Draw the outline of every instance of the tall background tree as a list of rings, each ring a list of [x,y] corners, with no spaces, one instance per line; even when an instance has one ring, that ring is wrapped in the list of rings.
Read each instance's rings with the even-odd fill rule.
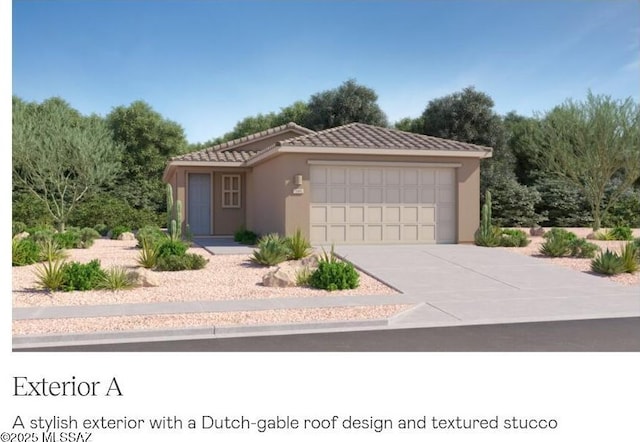
[[[545,153],[537,157],[541,166],[565,182],[578,188],[586,198],[592,214],[594,230],[600,229],[602,220],[612,207],[640,178],[640,107],[629,98],[623,101],[615,100],[608,96],[596,95],[589,92],[585,101],[579,102],[570,100],[552,110],[542,118],[539,130],[534,132],[534,140]]]
[[[12,149],[13,181],[14,197],[35,201],[45,208],[47,213],[60,230],[64,230],[69,218],[80,203],[104,186],[110,184],[119,173],[122,149],[112,138],[112,134],[104,120],[96,116],[84,117],[60,98],[51,98],[39,104],[25,102],[17,97],[13,97],[12,109],[13,127]]]
[[[143,101],[136,101],[127,106],[118,106],[111,111],[106,118],[108,124],[113,132],[114,140],[125,147],[122,163],[123,172],[117,182],[118,195],[131,206],[136,209],[145,209],[158,212],[164,211],[166,206],[164,186],[161,179],[167,160],[171,157],[185,152],[188,144],[183,129],[179,124],[164,118]]]

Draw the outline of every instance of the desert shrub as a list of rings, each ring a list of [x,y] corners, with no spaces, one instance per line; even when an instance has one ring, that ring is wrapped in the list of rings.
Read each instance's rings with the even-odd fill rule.
[[[353,265],[349,262],[337,261],[330,261],[320,260],[318,267],[311,275],[309,279],[309,283],[312,287],[329,291],[351,289],[358,287],[359,283],[359,276]]]
[[[41,251],[39,244],[31,238],[27,238],[23,239],[12,239],[12,266],[20,266],[29,265],[40,261]]]
[[[166,239],[157,245],[157,254],[158,258],[172,256],[185,256],[188,246],[184,241],[178,240]]]
[[[88,248],[92,246],[95,240],[101,237],[101,235],[98,231],[94,229],[89,227],[85,227],[80,230],[81,248]]]
[[[624,271],[628,273],[634,273],[639,270],[640,253],[640,249],[636,246],[634,242],[627,242],[622,248],[620,256],[622,263],[623,261]]]
[[[640,248],[640,237],[633,239],[634,246],[635,245],[639,250]]]
[[[51,215],[48,211],[45,204],[37,197],[33,194],[21,191],[14,191],[12,194],[12,220],[25,223],[28,227],[47,225],[53,225],[53,219]]]
[[[489,178],[488,188],[491,192],[492,196],[492,222],[498,226],[527,226],[538,224],[547,218],[536,213],[535,206],[540,202],[541,198],[540,193],[534,188],[520,184],[514,176],[498,173]]]
[[[290,253],[285,240],[275,233],[261,237],[257,244],[258,250],[254,251],[253,255],[250,260],[258,264],[270,266],[276,265],[286,260]]]
[[[571,243],[579,238],[573,233],[561,228],[553,228],[543,235],[544,240],[540,247],[540,251],[543,255],[551,257],[559,257],[571,255]]]
[[[106,224],[100,223],[95,225],[94,225],[93,229],[97,231],[100,235],[102,237],[108,236],[107,235],[109,231],[109,227]]]
[[[14,236],[27,230],[27,226],[24,222],[18,221],[13,221],[12,224],[12,236]]]
[[[601,230],[596,232],[595,233],[595,239],[601,241],[611,241],[615,240],[615,238],[613,234],[610,230]]]
[[[146,238],[142,238],[141,243],[141,249],[137,261],[142,267],[150,269],[156,266],[157,262],[158,255],[159,243],[155,244]]]
[[[563,228],[553,227],[542,236],[546,239],[552,237],[559,237],[569,241],[577,239],[577,235]]]
[[[160,226],[165,222],[165,217],[154,212],[148,209],[138,209],[134,208],[125,201],[111,195],[102,193],[94,196],[80,203],[70,216],[69,221],[70,225],[83,226],[94,226],[100,224],[106,225],[111,229],[117,226],[128,226],[127,230],[138,229],[146,225],[156,225]]]
[[[298,260],[304,258],[310,254],[312,249],[310,244],[307,240],[302,233],[300,229],[297,229],[294,235],[290,236],[285,239],[285,243],[289,251],[289,259]]]
[[[604,216],[602,224],[606,227],[611,227],[621,225],[627,225],[634,228],[640,228],[640,188],[631,189],[624,193],[610,208],[607,214]]]
[[[30,234],[29,238],[37,242],[41,242],[46,241],[53,240],[56,233],[52,228],[48,228],[38,227],[40,228],[29,229],[28,231]]]
[[[308,286],[310,283],[310,277],[311,279],[312,271],[308,268],[310,267],[304,267],[302,268],[296,272],[296,285],[299,286]]]
[[[610,232],[614,239],[614,240],[627,241],[631,241],[633,238],[633,236],[631,228],[627,226],[617,226],[612,228],[611,228]]]
[[[583,258],[593,258],[599,249],[597,245],[589,242],[583,238],[579,238],[569,241],[569,254],[574,257]]]
[[[207,259],[197,254],[190,253],[179,256],[177,255],[160,256],[157,260],[156,270],[161,271],[171,271],[194,270],[200,269],[204,267],[208,261]]]
[[[241,226],[234,234],[234,241],[239,243],[249,245],[253,245],[257,243],[258,235],[254,232],[246,229],[245,226]]]
[[[546,227],[551,226],[576,227],[587,226],[592,224],[593,220],[589,206],[585,198],[580,191],[574,186],[569,185],[565,182],[559,179],[552,177],[543,177],[536,182],[535,186],[541,196],[540,200],[536,205],[536,212],[546,217],[546,221],[541,222],[541,225]]]
[[[524,247],[528,245],[530,241],[528,239],[526,233],[521,230],[517,229],[502,229],[501,231],[500,246],[505,247]]]
[[[151,246],[155,246],[166,240],[167,240],[168,236],[157,226],[145,226],[137,231],[136,236],[138,243],[138,247],[142,248],[143,241],[145,241]]]
[[[128,289],[134,287],[136,283],[136,276],[122,267],[114,267],[105,270],[103,275],[99,281],[98,280],[97,288],[117,291],[118,290]]]
[[[598,256],[591,261],[591,270],[597,273],[608,275],[615,275],[625,271],[624,263],[622,259],[618,254],[607,249],[607,250],[603,252],[601,251]]]
[[[110,239],[117,239],[121,234],[126,232],[130,232],[132,230],[128,227],[123,225],[119,225],[119,226],[114,227],[110,230],[109,235],[108,235]]]
[[[63,267],[63,282],[62,289],[65,291],[72,291],[76,290],[80,291],[91,290],[99,287],[100,282],[105,278],[105,272],[100,266],[100,261],[95,259],[85,264],[77,262],[66,263]]]
[[[66,231],[54,234],[53,238],[64,248],[66,249],[81,248],[81,242],[82,244],[80,229],[72,227],[66,230]]]
[[[40,248],[40,261],[49,261],[62,260],[66,258],[67,254],[65,250],[59,243],[59,242],[52,238],[50,238],[45,240],[37,242]]]

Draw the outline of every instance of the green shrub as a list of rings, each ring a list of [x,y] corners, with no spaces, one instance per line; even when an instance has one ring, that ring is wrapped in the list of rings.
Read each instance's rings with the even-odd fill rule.
[[[53,225],[53,219],[47,208],[45,203],[39,198],[29,192],[23,191],[18,191],[14,190],[12,193],[12,220],[25,223],[28,227],[47,225]]]
[[[30,238],[23,239],[12,239],[12,266],[20,266],[29,265],[40,261],[41,251],[38,243]]]
[[[62,289],[65,291],[72,291],[76,290],[80,291],[91,290],[99,287],[100,282],[105,278],[105,272],[100,266],[100,261],[95,259],[85,264],[77,262],[66,263],[63,267],[63,282]]]
[[[80,229],[81,248],[88,248],[92,246],[95,240],[101,237],[101,234],[96,230],[92,228],[87,227]]]
[[[640,253],[640,249],[636,246],[634,242],[627,242],[622,248],[620,256],[623,263],[625,273],[634,273],[639,270]]]
[[[138,247],[142,248],[143,241],[147,241],[150,246],[155,246],[168,239],[168,237],[159,227],[155,226],[145,226],[138,230],[136,234],[136,238],[138,242]]]
[[[12,236],[14,236],[27,230],[27,226],[24,222],[18,221],[13,221],[12,224]]]
[[[101,223],[94,225],[93,229],[99,233],[101,237],[106,237],[109,231],[109,227],[105,224]]]
[[[155,244],[146,238],[142,238],[141,249],[137,261],[142,267],[150,269],[156,266],[157,263],[159,244]]]
[[[166,239],[159,243],[157,247],[157,254],[158,258],[172,256],[184,256],[189,246],[184,242],[180,240],[174,240]]]
[[[29,239],[31,239],[37,242],[41,242],[46,241],[53,240],[56,233],[54,229],[48,228],[37,228],[30,231],[30,235]]]
[[[553,237],[557,237],[562,238],[568,241],[574,240],[578,238],[577,235],[565,229],[561,228],[553,227],[542,236],[546,239]]]
[[[309,279],[309,283],[312,287],[329,291],[351,289],[358,287],[359,283],[359,276],[353,265],[349,262],[337,261],[328,262],[323,260],[319,262],[318,268],[312,273]]]
[[[591,270],[597,273],[608,275],[615,275],[624,272],[625,268],[623,260],[618,254],[607,249],[605,252],[600,252],[598,256],[591,261]]]
[[[312,272],[308,267],[304,267],[302,268],[296,272],[296,285],[299,286],[307,286],[310,284],[310,280],[312,273]]]
[[[62,260],[66,258],[67,254],[65,250],[55,239],[51,238],[43,241],[38,242],[39,247],[41,252],[39,260],[42,261],[51,261]]]
[[[109,235],[110,239],[117,239],[121,234],[126,232],[130,232],[132,230],[128,227],[123,225],[120,225],[115,227],[110,230]]]
[[[135,209],[126,201],[105,193],[101,193],[95,195],[88,199],[81,202],[77,207],[70,215],[69,224],[83,227],[104,224],[110,229],[117,226],[128,226],[127,230],[138,229],[146,225],[161,225],[166,222],[164,216],[160,215],[149,209]]]
[[[234,234],[234,241],[243,244],[249,245],[253,245],[257,243],[258,236],[255,232],[248,230],[242,225]]]
[[[593,258],[599,249],[597,245],[589,242],[583,238],[576,238],[576,239],[569,241],[569,245],[570,255],[574,257],[583,258]]]
[[[640,237],[633,239],[633,241],[632,241],[637,248],[640,249]]]
[[[502,229],[501,234],[500,242],[500,246],[505,247],[526,247],[530,242],[527,237],[526,233],[521,230],[517,229]]]
[[[172,271],[193,270],[197,270],[203,268],[209,260],[197,254],[190,253],[180,256],[174,255],[162,256],[158,257],[155,269],[158,271]]]
[[[122,267],[113,267],[104,271],[104,274],[98,282],[97,288],[111,290],[115,291],[132,288],[136,285],[136,276]]]
[[[611,234],[615,240],[626,241],[631,241],[633,238],[633,236],[631,228],[626,226],[617,226],[610,230]]]
[[[570,245],[570,240],[562,236],[558,235],[559,236],[551,236],[545,239],[545,241],[541,244],[540,249],[540,253],[546,256],[551,257],[561,257],[566,256],[571,254]]]
[[[285,238],[285,244],[289,250],[289,254],[288,258],[294,260],[298,260],[307,257],[311,252],[311,244],[307,240],[302,233],[300,229],[297,229],[293,236]]]
[[[258,242],[258,250],[254,251],[253,256],[249,259],[255,263],[268,266],[273,266],[287,260],[290,252],[283,238],[281,238],[278,234],[274,233],[262,237]]]
[[[86,248],[85,243],[83,240],[83,236],[82,232],[79,228],[73,227],[69,227],[66,231],[54,234],[53,237],[61,246],[66,249],[81,248]],[[89,246],[94,242],[91,238]]]

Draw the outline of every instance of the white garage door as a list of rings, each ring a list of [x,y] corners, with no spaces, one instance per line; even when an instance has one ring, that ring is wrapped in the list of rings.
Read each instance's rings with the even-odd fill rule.
[[[310,223],[311,241],[316,244],[345,243],[454,243],[456,239],[456,174],[454,168],[416,167],[312,165],[310,172],[311,190]]]

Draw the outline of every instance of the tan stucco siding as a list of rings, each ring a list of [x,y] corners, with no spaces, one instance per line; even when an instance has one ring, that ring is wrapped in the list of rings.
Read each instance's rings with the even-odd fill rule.
[[[252,173],[252,184],[248,190],[249,194],[250,215],[247,219],[249,228],[260,233],[276,232],[289,235],[299,227],[308,239],[310,235],[309,229],[310,183],[310,167],[308,160],[343,161],[363,161],[413,163],[417,165],[428,163],[459,163],[461,167],[456,168],[457,184],[457,242],[471,242],[479,221],[479,166],[480,160],[476,158],[440,157],[399,157],[376,155],[347,155],[295,154],[291,153],[277,156],[270,160],[255,166]],[[304,192],[301,196],[293,194],[294,185],[293,181],[296,174],[301,174],[303,178],[302,188]]]

